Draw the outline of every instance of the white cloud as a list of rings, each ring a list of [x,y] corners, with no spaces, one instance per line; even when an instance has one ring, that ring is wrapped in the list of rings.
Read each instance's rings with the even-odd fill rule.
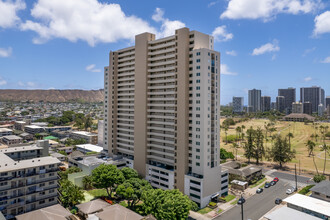
[[[5,81],[0,75],[0,86],[6,85],[7,83],[6,79]]]
[[[302,55],[304,57],[308,55],[310,53],[316,50],[316,47],[312,47],[314,48],[306,49]]]
[[[18,84],[20,87],[24,87],[25,85],[23,82],[19,81]]]
[[[330,33],[330,11],[327,11],[315,17],[314,21],[315,23],[314,32],[314,36],[315,36],[326,33]]]
[[[147,22],[133,15],[126,15],[122,10],[119,4],[110,4],[98,2],[97,0],[58,0],[54,1],[44,0],[38,0],[34,5],[31,11],[31,14],[35,21],[27,20],[25,23],[21,24],[21,29],[27,31],[35,31],[39,36],[33,39],[33,43],[43,43],[54,38],[62,38],[74,42],[80,40],[88,42],[89,45],[93,46],[99,42],[108,43],[115,42],[121,39],[127,39],[132,40],[136,34],[139,34],[143,32],[156,32],[155,28],[151,27]]]
[[[95,69],[96,64],[95,66],[95,64],[91,64],[91,65],[86,66],[85,70],[86,68],[86,71],[93,72],[101,72],[101,69]]]
[[[29,81],[29,82],[26,83],[26,86],[29,87],[36,87],[37,84],[34,82]]]
[[[312,80],[312,77],[307,77],[303,79],[305,80],[303,81],[308,82]]]
[[[153,20],[157,22],[161,22],[162,24],[160,30],[160,31],[157,35],[158,38],[166,37],[171,35],[175,34],[175,30],[178,29],[185,27],[185,24],[182,22],[178,20],[173,20],[173,21],[166,18],[164,18],[164,12],[162,9],[158,8],[156,8],[155,12],[152,17]]]
[[[213,35],[215,40],[216,41],[218,42],[227,41],[233,38],[233,34],[232,33],[228,33],[226,29],[226,26],[225,25],[221,25],[223,26],[216,27],[212,33],[212,37]]]
[[[233,50],[231,51],[226,51],[226,54],[229,55],[233,56],[237,56],[237,52]]]
[[[326,57],[323,61],[322,59],[321,63],[330,63],[330,56],[328,57]]]
[[[213,6],[219,2],[220,1],[212,1],[214,2],[210,2],[208,5],[209,8]]]
[[[0,27],[5,28],[7,28],[15,26],[16,24],[20,22],[20,18],[17,16],[17,12],[21,10],[25,9],[26,6],[24,2],[25,1],[19,0],[14,1],[10,0],[6,1],[0,0]]]
[[[273,61],[277,58],[276,54],[273,54],[272,58],[270,59]]]
[[[280,50],[280,47],[278,45],[278,41],[276,40],[274,40],[273,43],[268,43],[263,45],[258,48],[255,48],[252,53],[252,55],[261,55],[268,52],[275,52]]]
[[[321,0],[229,0],[228,6],[226,10],[221,14],[220,18],[225,19],[223,18],[234,19],[262,19],[266,21],[273,19],[276,15],[281,13],[292,14],[296,15],[300,13],[304,13],[304,14],[313,12],[319,8],[323,6]]]
[[[38,84],[38,83],[30,81],[29,81],[25,83],[21,81],[20,80],[17,84],[18,86],[23,87],[27,89],[34,89],[39,87]]]
[[[10,47],[6,49],[4,48],[0,48],[0,57],[10,57],[12,54],[12,48]]]
[[[236,72],[232,72],[230,71],[228,66],[225,64],[221,64],[220,69],[221,74],[226,75],[237,75],[237,73]]]

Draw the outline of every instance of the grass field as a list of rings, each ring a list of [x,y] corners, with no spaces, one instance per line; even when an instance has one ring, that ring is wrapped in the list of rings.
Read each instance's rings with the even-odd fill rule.
[[[315,167],[313,163],[312,157],[308,157],[307,147],[306,147],[305,143],[312,138],[309,137],[313,134],[317,134],[321,137],[320,129],[314,129],[314,125],[311,123],[306,125],[301,122],[295,122],[277,121],[275,125],[277,131],[272,134],[278,133],[282,135],[282,136],[286,136],[290,131],[295,136],[291,140],[291,144],[292,148],[296,150],[296,158],[286,165],[293,166],[296,164],[302,171],[304,170],[315,171]],[[246,122],[240,123],[230,127],[227,133],[229,135],[236,135],[235,127],[244,125],[246,127],[244,131],[245,131],[252,126],[255,130],[259,127],[263,130],[265,123],[269,123],[269,120],[261,119],[254,119]],[[315,161],[319,172],[323,172],[324,160],[324,152],[320,151],[320,146],[322,142],[320,138],[316,142],[315,157]],[[225,144],[225,134],[224,129],[221,129],[221,146],[227,150],[234,153],[231,144]],[[326,173],[330,173],[330,156],[327,155]],[[243,158],[244,151],[241,147],[238,151],[239,158]],[[264,144],[267,149],[272,146],[271,140]],[[320,125],[326,126],[327,124],[330,128],[330,123],[320,123],[316,126],[320,127]],[[326,140],[326,144],[330,145],[330,140]],[[223,119],[221,119],[222,124]],[[312,140],[315,142],[315,139]]]

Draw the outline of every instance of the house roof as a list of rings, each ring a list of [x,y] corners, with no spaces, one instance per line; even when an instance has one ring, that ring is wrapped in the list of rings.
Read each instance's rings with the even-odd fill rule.
[[[296,209],[289,208],[285,206],[284,206],[281,208],[277,209],[274,211],[265,215],[265,218],[271,220],[281,220],[290,219],[309,220],[320,220],[320,218],[318,218],[303,212],[295,210]]]
[[[283,201],[293,205],[319,213],[323,215],[330,216],[330,203],[325,201],[307,196],[299,194],[295,194],[291,196],[283,200]]]
[[[60,205],[58,204],[52,206],[41,209],[16,216],[16,219],[19,220],[67,220],[67,217],[69,217],[73,215],[67,210]]]
[[[98,216],[100,220],[142,220],[143,218],[144,217],[140,215],[118,204],[116,204],[106,208],[101,212],[96,214],[97,218]]]
[[[330,181],[325,180],[323,181],[322,181],[310,189],[310,191],[315,192],[328,196],[330,196]]]
[[[305,118],[309,120],[315,120],[315,117],[311,116],[307,114],[299,113],[292,113],[288,115],[283,118],[294,118],[301,119]]]
[[[101,199],[97,199],[81,204],[77,205],[79,211],[85,214],[92,214],[96,212],[102,211],[105,208],[111,205]]]

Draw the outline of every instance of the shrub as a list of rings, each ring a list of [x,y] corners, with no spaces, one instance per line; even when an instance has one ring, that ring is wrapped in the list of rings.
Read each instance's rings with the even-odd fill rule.
[[[305,187],[298,192],[299,194],[306,195],[314,185],[309,185]]]
[[[314,181],[314,182],[318,183],[326,179],[327,178],[323,175],[315,175],[313,179]]]
[[[234,159],[234,156],[232,152],[229,152],[224,149],[225,148],[220,148],[220,159],[224,160],[229,159]]]
[[[234,120],[232,118],[228,118],[223,121],[223,125],[229,125],[227,126],[234,125],[236,124]]]
[[[214,202],[209,202],[209,206],[216,206],[218,204]]]
[[[71,211],[71,214],[76,215],[77,213],[77,209],[73,208],[75,209],[71,209],[70,213]]]
[[[241,167],[245,167],[249,165],[245,163],[243,163],[242,162]]]
[[[239,139],[238,136],[234,135],[228,135],[227,137],[227,141],[228,143],[232,143],[236,142],[237,139]],[[224,140],[226,140],[225,137]]]

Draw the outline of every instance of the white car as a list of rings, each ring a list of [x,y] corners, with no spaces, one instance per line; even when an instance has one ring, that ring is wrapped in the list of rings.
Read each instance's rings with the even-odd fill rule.
[[[286,190],[286,194],[292,194],[295,190],[296,188],[292,186],[293,187],[291,187]]]

